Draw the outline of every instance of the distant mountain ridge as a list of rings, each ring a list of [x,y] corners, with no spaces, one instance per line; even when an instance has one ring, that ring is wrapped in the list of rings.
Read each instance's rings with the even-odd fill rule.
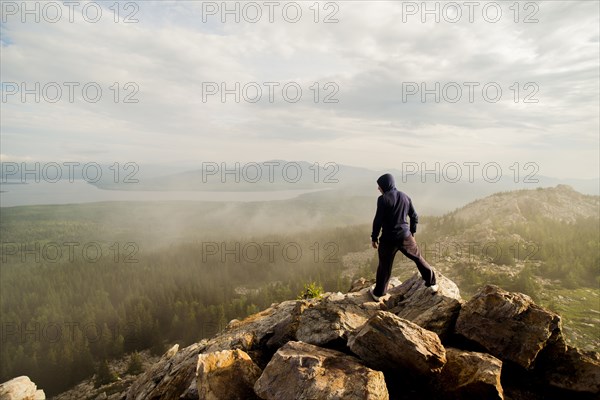
[[[441,215],[474,200],[502,191],[548,187],[565,184],[584,194],[600,195],[600,179],[558,179],[535,174],[527,176],[517,175],[505,168],[501,171],[505,175],[496,177],[483,177],[481,165],[474,174],[465,166],[459,171],[461,179],[455,180],[449,169],[438,167],[437,175],[428,170],[420,171],[417,163],[401,164],[397,167],[380,171],[330,162],[312,163],[303,161],[268,160],[255,162],[205,162],[195,169],[131,163],[105,164],[90,163],[85,170],[86,163],[80,163],[70,171],[68,167],[59,163],[63,179],[82,179],[101,189],[110,190],[143,191],[267,192],[298,190],[331,189],[335,195],[352,196],[377,196],[376,180],[381,174],[389,172],[395,176],[397,188],[413,198],[420,214]],[[46,175],[52,180],[56,172],[56,164],[44,169],[45,163],[37,163],[38,173],[21,174],[24,170],[35,171],[34,163],[25,164],[3,163],[1,178],[6,185],[2,189],[10,192],[10,183],[18,182],[35,183],[36,177],[44,181]],[[314,197],[332,195],[325,191]]]

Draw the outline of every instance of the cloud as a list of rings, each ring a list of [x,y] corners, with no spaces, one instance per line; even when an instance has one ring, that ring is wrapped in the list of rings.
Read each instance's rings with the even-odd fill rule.
[[[190,163],[197,159],[226,160],[270,159],[277,158],[323,160],[381,168],[393,165],[398,152],[408,152],[418,160],[503,160],[508,166],[518,158],[534,158],[546,164],[545,175],[597,177],[599,116],[598,2],[536,2],[537,10],[519,2],[519,23],[508,3],[502,4],[502,18],[496,24],[485,21],[480,7],[475,10],[472,23],[466,19],[467,6],[461,1],[463,15],[460,23],[434,22],[432,14],[424,24],[420,15],[406,15],[406,2],[319,2],[319,23],[314,23],[315,11],[309,3],[299,2],[303,13],[299,23],[287,23],[282,13],[285,1],[273,12],[274,23],[267,22],[268,9],[263,2],[256,2],[263,14],[259,23],[233,22],[234,15],[226,15],[228,23],[220,23],[221,15],[207,15],[204,7],[222,2],[137,2],[138,9],[124,9],[125,3],[119,3],[120,21],[115,24],[109,2],[103,4],[102,18],[96,23],[87,23],[80,13],[86,2],[75,8],[74,22],[21,22],[20,16],[8,16],[2,27],[2,70],[3,92],[8,81],[27,84],[57,82],[64,91],[60,102],[34,101],[31,94],[23,104],[18,93],[2,104],[2,151],[19,158],[60,159],[95,157],[94,161],[120,161],[134,157],[139,162]],[[223,104],[220,93],[203,99],[202,93],[208,81],[232,90],[238,81],[241,91],[239,104],[230,93]],[[437,104],[433,96],[405,95],[413,82],[432,90],[438,81],[442,100]],[[92,81],[102,88],[102,99],[95,104],[84,100],[81,88]],[[502,88],[502,99],[496,103],[486,101],[481,89],[488,83]],[[286,83],[303,90],[299,102],[287,101],[282,90]],[[67,102],[65,82],[78,82],[73,103]],[[134,11],[139,23],[123,24],[123,18]],[[256,86],[263,91],[259,102],[252,103],[244,99],[257,97]],[[462,90],[461,101],[451,103],[456,87]],[[321,23],[327,15],[339,19],[338,23]],[[536,23],[521,22],[529,14],[540,20]],[[228,6],[244,9],[246,3],[229,2]],[[478,82],[469,101],[469,82]],[[538,103],[523,103],[527,95]],[[580,158],[580,164],[560,162]],[[325,95],[338,102],[324,103]],[[139,102],[125,104],[126,96]],[[270,88],[275,99],[269,101]]]

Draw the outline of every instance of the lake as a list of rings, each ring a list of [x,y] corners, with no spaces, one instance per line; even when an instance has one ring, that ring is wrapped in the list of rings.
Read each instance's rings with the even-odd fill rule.
[[[0,207],[8,207],[29,205],[72,204],[108,201],[237,201],[245,202],[277,200],[284,200],[294,198],[302,194],[320,191],[328,189],[294,190],[268,191],[254,192],[247,191],[243,192],[172,191],[140,191],[106,190],[100,189],[84,180],[50,182],[28,183],[24,184],[18,183],[14,184],[9,182],[0,184]]]

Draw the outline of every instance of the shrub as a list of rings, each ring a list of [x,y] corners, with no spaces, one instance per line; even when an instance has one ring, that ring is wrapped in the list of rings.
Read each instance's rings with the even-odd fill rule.
[[[303,291],[299,294],[298,299],[305,299],[320,298],[322,295],[324,291],[323,287],[318,284],[315,282],[311,282],[309,283],[304,285],[304,287]]]

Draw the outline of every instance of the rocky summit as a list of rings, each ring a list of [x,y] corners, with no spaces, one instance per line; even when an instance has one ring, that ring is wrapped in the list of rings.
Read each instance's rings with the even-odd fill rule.
[[[600,394],[600,355],[594,352],[585,352],[567,345],[563,337],[560,316],[535,304],[527,295],[511,293],[492,285],[483,286],[470,300],[463,300],[455,283],[439,273],[439,292],[432,294],[417,274],[403,283],[394,278],[386,296],[374,303],[368,292],[371,282],[361,279],[353,283],[349,293],[326,293],[319,298],[284,301],[239,321],[234,319],[220,334],[182,349],[175,346],[124,391],[103,398],[119,400],[240,399],[306,400],[347,399],[516,399],[597,399]],[[0,390],[2,400],[33,397],[9,397]],[[31,396],[35,386],[26,391]]]

